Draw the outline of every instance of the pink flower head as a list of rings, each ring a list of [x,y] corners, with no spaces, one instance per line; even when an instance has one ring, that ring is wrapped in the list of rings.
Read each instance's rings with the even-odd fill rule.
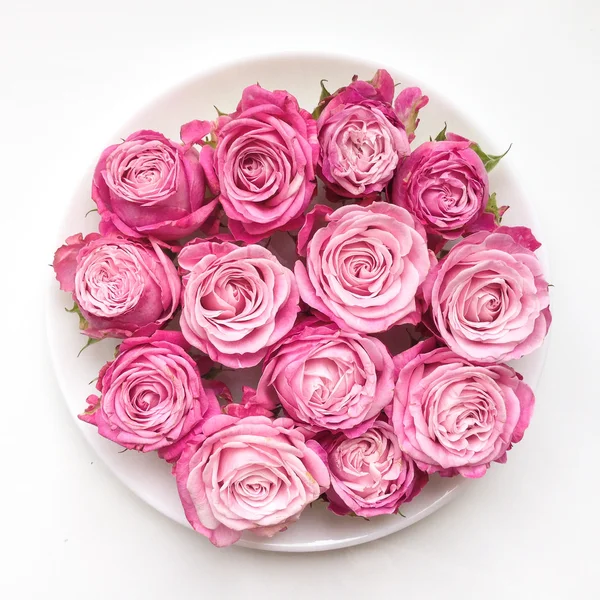
[[[261,416],[238,418],[226,415],[212,417],[204,426],[203,434],[198,436],[186,449],[176,465],[175,472],[179,494],[188,520],[194,529],[207,537],[215,546],[228,546],[238,541],[244,531],[251,531],[257,535],[269,537],[282,530],[298,519],[304,508],[319,497],[330,485],[329,474],[323,460],[323,451],[317,443],[311,440],[307,441],[288,418],[272,420]]]
[[[370,427],[383,408],[391,401],[394,385],[392,359],[382,342],[374,338],[342,331],[334,324],[322,322],[313,318],[300,323],[276,346],[271,349],[265,360],[263,372],[257,388],[257,397],[263,404],[282,405],[287,415],[300,426],[313,433],[325,430],[343,431],[350,437],[356,437]]]
[[[394,204],[405,208],[414,215],[429,233],[440,236],[445,239],[455,239],[464,234],[466,229],[494,229],[494,219],[492,214],[484,213],[489,197],[488,176],[482,161],[472,148],[469,141],[435,141],[425,143],[416,148],[399,169],[392,185],[391,199]]]
[[[344,515],[351,513],[367,518],[379,515],[396,513],[402,504],[409,502],[422,490],[428,479],[425,473],[416,468],[414,460],[402,452],[395,433],[387,422],[380,420],[374,423],[372,427],[357,437],[351,438],[342,433],[335,434],[329,433],[321,435],[318,439],[326,453],[331,477],[331,486],[327,493],[327,498],[330,503],[328,508],[337,514]]]
[[[231,243],[202,240],[194,240],[186,245],[179,254],[178,260],[180,268],[184,274],[182,299],[183,309],[180,322],[182,332],[190,344],[208,354],[211,359],[230,367],[244,368],[256,365],[265,355],[269,347],[277,342],[293,327],[299,308],[299,295],[293,273],[279,263],[273,254],[261,246],[255,245],[239,247]]]
[[[178,305],[181,286],[176,268],[154,241],[149,244],[132,241],[116,235],[103,236],[94,233],[84,237],[79,234],[67,238],[66,243],[56,251],[53,266],[62,290],[70,292],[83,318],[83,333],[94,338],[112,337],[123,338],[133,335],[148,335],[166,323],[173,315]]]
[[[217,201],[205,201],[205,184],[203,172],[200,166],[198,153],[194,148],[186,147],[169,140],[158,132],[142,130],[134,133],[121,143],[106,148],[99,159],[93,178],[92,195],[102,219],[100,229],[105,233],[116,231],[133,238],[153,237],[165,241],[177,240],[196,231],[211,214]]]
[[[540,245],[528,229],[523,227],[500,227],[494,232],[479,232],[468,237],[451,249],[449,253],[430,273],[422,289],[424,299],[429,311],[425,324],[455,353],[469,360],[481,363],[491,363],[520,358],[541,346],[551,323],[548,286],[541,266],[533,251]]]
[[[205,392],[198,368],[186,351],[187,345],[181,333],[173,331],[158,331],[150,337],[129,338],[120,344],[116,358],[102,368],[96,387],[102,396],[90,395],[87,400],[89,407],[78,418],[97,427],[100,435],[126,448],[147,452],[155,450],[170,461],[176,460],[183,449],[186,436],[207,418],[221,412],[215,394]]]
[[[342,330],[366,333],[385,331],[396,324],[417,323],[421,318],[415,299],[416,292],[429,271],[431,260],[422,226],[404,209],[381,202],[375,202],[367,206],[349,205],[316,219],[310,213],[307,218],[307,227],[325,222],[326,226],[313,231],[300,230],[299,241],[306,248],[306,265],[299,261],[294,266],[301,297],[307,304],[335,322]]]
[[[413,141],[415,137],[414,133],[419,123],[418,114],[421,108],[427,105],[429,98],[423,94],[420,88],[416,87],[410,87],[402,90],[397,97],[394,103],[394,108],[407,133],[409,142]]]
[[[391,105],[394,90],[393,81],[387,71],[379,70],[371,82],[354,79],[350,85],[338,91],[327,99],[317,122],[317,133],[320,146],[319,173],[329,189],[339,196],[355,198],[378,194],[390,180],[402,159],[409,154],[409,143],[405,129]]]
[[[269,91],[253,84],[244,90],[236,112],[219,118],[214,132],[217,142],[216,150],[203,149],[203,162],[212,162],[220,191],[219,199],[229,219],[229,228],[236,239],[251,243],[270,236],[274,231],[297,229],[302,225],[303,214],[316,190],[315,168],[318,155],[315,121],[308,112],[300,108],[296,99],[286,91]]]
[[[429,473],[439,473],[444,476],[461,475],[472,478],[482,477],[492,461],[505,462],[507,450],[522,439],[533,412],[534,398],[532,391],[514,370],[503,364],[485,366],[474,364],[444,347],[436,348],[435,340],[431,338],[396,357],[395,362],[398,373],[392,412],[393,427],[403,451],[415,460],[419,468]]]

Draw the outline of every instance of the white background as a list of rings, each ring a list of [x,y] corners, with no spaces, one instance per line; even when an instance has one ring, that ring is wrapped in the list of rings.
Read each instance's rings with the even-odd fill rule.
[[[600,54],[600,4],[595,0],[387,0],[294,1],[239,0],[179,2],[0,0],[0,210],[2,282],[0,454],[0,599],[59,599],[298,598],[484,598],[599,598],[596,580],[599,528],[598,480],[600,397],[597,386],[599,323],[598,224],[600,220],[598,125]],[[163,518],[124,489],[86,446],[65,408],[50,367],[44,331],[43,305],[61,211],[81,176],[115,129],[142,105],[175,83],[216,64],[255,54],[297,50],[335,51],[389,64],[435,86],[487,129],[492,140],[510,139],[514,145],[504,164],[517,172],[542,222],[542,237],[550,256],[554,326],[532,426],[504,467],[495,468],[450,505],[424,521],[384,540],[345,550],[313,555],[279,555],[235,548],[217,550],[199,536]]]

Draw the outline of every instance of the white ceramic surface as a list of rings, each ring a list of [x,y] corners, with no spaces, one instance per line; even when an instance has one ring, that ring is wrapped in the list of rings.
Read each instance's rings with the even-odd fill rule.
[[[311,111],[319,95],[319,79],[326,78],[331,91],[347,83],[354,73],[367,80],[379,66],[342,58],[312,55],[299,55],[247,61],[198,76],[170,91],[138,113],[105,143],[114,143],[134,130],[145,128],[158,130],[177,140],[180,125],[192,119],[205,119],[214,117],[214,104],[224,111],[233,111],[243,87],[256,82],[267,88],[287,89],[297,97],[301,105]],[[445,479],[434,477],[420,495],[401,509],[406,516],[383,516],[369,520],[334,516],[319,502],[306,510],[299,522],[287,531],[267,540],[247,534],[239,543],[247,547],[279,551],[312,551],[333,549],[362,543],[382,537],[414,523],[435,511],[456,496],[459,487],[467,483],[459,478]],[[48,291],[47,321],[50,346],[57,377],[72,416],[84,409],[86,396],[96,390],[88,382],[97,376],[98,368],[113,356],[114,342],[105,341],[90,347],[77,358],[77,354],[86,339],[78,333],[76,317],[65,312],[64,308],[71,305],[69,296],[53,285]],[[166,516],[187,526],[169,466],[154,455],[145,455],[132,451],[122,452],[121,448],[99,436],[94,428],[78,421],[81,430],[87,440],[118,478],[137,495]],[[501,153],[511,140],[488,141],[482,130],[469,121],[429,85],[420,84],[430,97],[430,103],[423,111],[415,145],[430,135],[435,136],[447,121],[449,129],[478,141],[490,153]],[[499,202],[511,206],[504,223],[529,225],[541,237],[537,222],[511,173],[501,163],[491,175],[491,190],[498,192]],[[90,194],[91,166],[65,211],[61,230],[57,236],[57,246],[71,233],[92,231],[97,223],[97,214],[85,215],[93,206]],[[534,388],[542,371],[545,352],[544,348],[518,362],[516,366]],[[414,79],[387,66],[397,82],[407,85],[419,84]],[[546,258],[542,250],[540,257],[547,271]],[[97,157],[89,157],[92,165]]]

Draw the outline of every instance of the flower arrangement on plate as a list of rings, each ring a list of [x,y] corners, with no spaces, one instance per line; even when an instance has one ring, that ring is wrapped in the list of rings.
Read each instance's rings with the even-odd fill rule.
[[[218,547],[233,544],[247,531],[270,537],[291,526],[311,503],[323,500],[339,518],[368,518],[397,513],[423,490],[430,476],[479,478],[493,462],[506,463],[508,449],[522,439],[531,417],[535,399],[529,386],[508,363],[540,348],[551,322],[548,285],[535,252],[540,245],[529,228],[502,226],[505,207],[490,188],[488,174],[502,159],[446,127],[425,143],[411,148],[427,98],[418,87],[396,88],[390,74],[380,69],[369,82],[355,78],[331,94],[321,81],[321,95],[310,113],[289,92],[252,85],[243,90],[235,112],[182,124],[179,142],[151,130],[137,131],[102,152],[93,175],[92,196],[100,216],[99,232],[71,235],[55,254],[53,266],[61,289],[71,294],[81,330],[90,344],[108,337],[122,340],[112,360],[100,369],[95,388],[79,416],[102,436],[129,450],[154,453],[171,464],[181,503],[191,526]],[[257,386],[246,385],[236,401],[222,374],[258,366],[262,369]]]

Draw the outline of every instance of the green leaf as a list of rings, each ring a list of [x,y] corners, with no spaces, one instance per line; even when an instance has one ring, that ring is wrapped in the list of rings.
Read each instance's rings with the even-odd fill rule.
[[[510,150],[513,144],[510,144],[507,150],[503,154],[499,155],[489,155],[485,153],[477,143],[472,143],[470,147],[475,151],[482,161],[487,172],[490,172]]]
[[[92,338],[90,337],[86,343],[81,349],[78,354],[77,357],[79,357],[84,350],[90,346],[101,341],[100,339]]]
[[[79,330],[83,330],[87,329],[89,325],[87,321],[83,316],[76,302],[74,302],[74,304],[72,308],[71,309],[65,308],[66,311],[70,313],[75,313],[78,315],[79,319]]]
[[[489,197],[488,202],[486,206],[485,211],[494,215],[494,219],[497,225],[500,225],[502,218],[503,211],[508,207],[504,207],[504,210],[498,207],[496,199],[496,194],[494,191]]]
[[[445,141],[446,139],[447,124],[445,121],[444,126],[444,128],[439,132],[435,138],[435,141]]]
[[[94,212],[98,212],[98,209],[96,208],[92,208],[94,209],[91,209],[87,212],[86,213],[84,217],[84,218],[88,216],[90,213]]]
[[[327,89],[323,83],[329,80],[323,79],[320,82],[321,91],[318,104],[312,113],[313,118],[318,119],[324,107],[323,103],[331,94]]]
[[[223,112],[215,105],[213,105],[219,117],[222,116],[227,116],[227,113]]]

